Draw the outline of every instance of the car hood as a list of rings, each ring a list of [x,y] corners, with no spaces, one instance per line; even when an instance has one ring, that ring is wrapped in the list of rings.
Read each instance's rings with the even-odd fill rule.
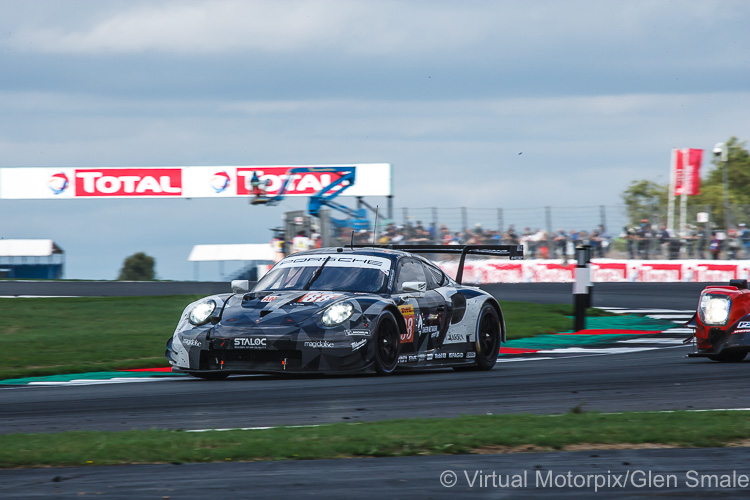
[[[244,295],[235,295],[228,300],[224,308],[220,322],[222,326],[259,325],[289,325],[298,324],[308,319],[323,309],[334,303],[356,295],[349,292],[340,292],[300,291],[267,292],[251,292]]]

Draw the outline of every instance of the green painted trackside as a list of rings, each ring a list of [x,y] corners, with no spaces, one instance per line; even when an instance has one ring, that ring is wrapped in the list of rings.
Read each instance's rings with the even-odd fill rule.
[[[0,384],[7,385],[24,385],[36,382],[44,382],[48,383],[61,382],[69,382],[75,380],[108,380],[116,378],[130,378],[159,377],[183,377],[186,375],[167,372],[145,372],[147,371],[133,372],[124,371],[122,372],[100,372],[80,373],[50,376],[32,377],[14,379],[0,380]]]
[[[570,330],[556,334],[541,335],[520,339],[509,340],[502,346],[508,348],[514,348],[540,350],[546,350],[558,348],[609,345],[617,341],[642,336],[636,333],[632,334],[617,333],[609,334],[601,333],[592,335],[584,334],[565,335],[574,331]],[[591,317],[586,319],[587,330],[638,331],[650,332],[661,331],[675,327],[675,323],[634,315]]]

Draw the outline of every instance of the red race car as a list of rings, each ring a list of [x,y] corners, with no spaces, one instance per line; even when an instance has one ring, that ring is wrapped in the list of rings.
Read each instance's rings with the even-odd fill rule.
[[[712,360],[723,362],[741,362],[750,350],[750,291],[746,280],[735,279],[730,281],[729,286],[711,285],[706,287],[701,293],[697,311],[693,318],[685,325],[695,329],[694,335],[685,341],[686,343],[694,339],[696,349],[687,357],[707,357]]]

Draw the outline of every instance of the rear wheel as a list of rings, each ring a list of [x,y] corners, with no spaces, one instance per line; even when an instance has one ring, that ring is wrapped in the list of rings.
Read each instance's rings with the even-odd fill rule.
[[[499,352],[501,331],[499,319],[497,312],[491,305],[486,304],[482,307],[477,324],[476,357],[478,370],[489,370],[496,364]]]
[[[377,326],[374,337],[374,346],[375,352],[374,367],[376,372],[380,375],[387,375],[393,372],[397,366],[400,343],[400,336],[396,319],[394,315],[388,311],[384,311],[378,319]]]

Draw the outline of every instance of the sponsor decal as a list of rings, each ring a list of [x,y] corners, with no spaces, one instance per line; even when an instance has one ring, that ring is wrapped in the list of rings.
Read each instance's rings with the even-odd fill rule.
[[[346,329],[348,330],[344,330],[345,335],[350,336],[359,336],[370,337],[371,333],[370,330],[361,330],[363,329],[352,330]]]
[[[218,194],[224,192],[230,186],[231,182],[229,174],[225,171],[221,171],[215,173],[210,180],[210,185],[213,190]]]
[[[289,176],[287,173],[290,167],[278,166],[238,168],[237,173],[238,180],[237,185],[237,195],[252,195],[252,188],[250,184],[254,172],[256,172],[260,181],[265,184],[265,192],[269,195],[278,194],[285,179],[291,177],[286,187],[285,195],[313,195],[339,178],[343,174],[336,172],[302,172]],[[331,191],[337,191],[342,188],[338,186]]]
[[[332,348],[334,347],[334,343],[326,341],[307,341],[302,344],[306,347],[317,348]]]
[[[77,197],[105,197],[126,196],[130,197],[147,196],[182,196],[182,183],[181,168],[117,168],[115,169],[75,169],[75,191]]]
[[[298,301],[300,303],[317,303],[332,300],[342,295],[337,293],[317,292],[310,292],[301,297]]]
[[[418,361],[425,361],[426,359],[426,355],[422,353],[421,353],[417,355]]]
[[[70,184],[68,177],[62,171],[51,176],[48,182],[48,188],[52,191],[54,195],[59,195],[66,191]]]
[[[407,361],[407,356],[405,355],[400,355],[398,359],[398,363],[406,363]]]
[[[439,331],[433,331],[435,332],[431,333],[431,338],[438,338],[439,336]]]
[[[427,316],[427,321],[433,322],[431,321],[436,321],[439,319],[439,315],[437,314],[431,314]]]
[[[260,349],[267,347],[267,338],[263,337],[258,337],[254,338],[234,338],[234,347],[237,348]]]
[[[406,333],[400,335],[401,343],[405,343],[412,342],[414,337],[415,323],[415,314],[413,306],[409,305],[403,305],[398,307],[404,318],[406,325]]]
[[[352,348],[352,351],[355,351],[366,345],[367,341],[367,339],[363,339],[361,340],[356,342],[352,342],[351,344]]]
[[[202,345],[201,342],[196,339],[182,339],[181,341],[184,346],[192,346],[199,347]]]
[[[450,334],[448,334],[445,338],[444,343],[458,343],[465,342],[466,340],[466,336],[462,334],[454,333]]]
[[[417,360],[417,356],[413,355],[409,355],[408,358],[408,362],[416,362]]]
[[[437,325],[434,325],[430,326],[425,326],[421,328],[421,333],[433,333],[438,332],[438,327]],[[433,337],[437,336],[438,335],[433,335]]]
[[[455,358],[462,359],[463,359],[464,355],[463,353],[448,353],[448,358],[453,359],[457,359]]]
[[[738,323],[737,328],[750,328],[750,321],[742,321]]]
[[[746,333],[750,332],[750,329],[737,329],[732,332],[732,333],[736,334],[737,333]]]
[[[348,267],[377,269],[386,274],[390,268],[392,262],[388,259],[379,257],[326,254],[315,254],[317,255],[302,256],[296,257],[293,255],[282,260],[276,268],[321,266],[326,261],[326,267]]]
[[[435,353],[434,355],[434,359],[446,359],[447,357],[447,353]]]
[[[426,360],[429,361],[433,360],[433,354],[427,354],[426,356]]]
[[[270,295],[266,296],[261,299],[261,302],[271,302],[279,298],[281,296],[277,295]]]
[[[472,359],[476,357],[476,353],[474,352],[469,352],[466,354],[466,358],[468,359]]]

